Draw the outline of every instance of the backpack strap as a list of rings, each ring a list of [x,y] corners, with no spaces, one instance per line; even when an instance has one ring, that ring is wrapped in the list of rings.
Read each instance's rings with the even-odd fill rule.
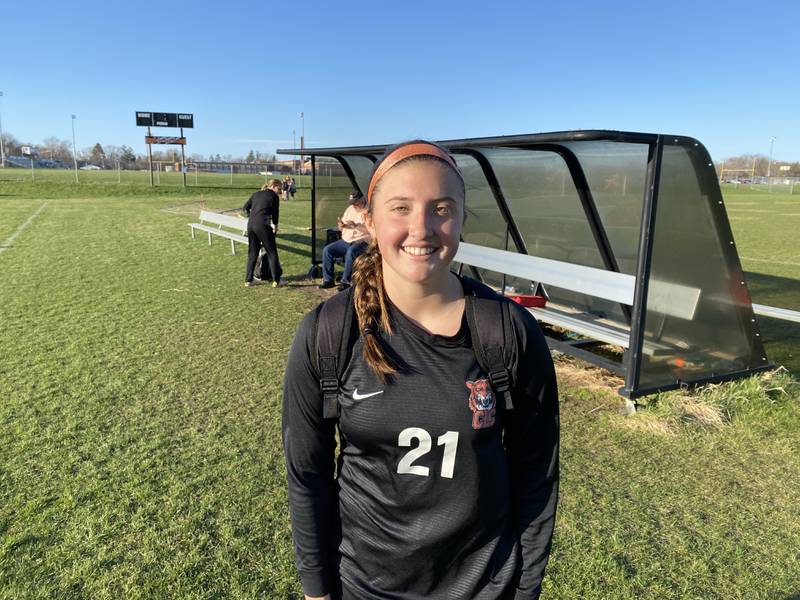
[[[352,287],[345,292],[341,292],[324,302],[321,306],[316,325],[315,337],[316,349],[316,362],[320,379],[320,387],[323,398],[323,419],[338,419],[339,415],[338,397],[340,388],[340,372],[346,363],[351,346],[354,318],[353,294]]]
[[[492,388],[504,401],[506,410],[514,409],[510,391],[512,384],[512,374],[506,363],[505,356],[505,349],[516,342],[511,323],[509,301],[496,293],[487,286],[467,277],[462,277],[462,282],[468,297],[466,303],[466,315],[471,334],[473,347],[478,363],[488,373]]]

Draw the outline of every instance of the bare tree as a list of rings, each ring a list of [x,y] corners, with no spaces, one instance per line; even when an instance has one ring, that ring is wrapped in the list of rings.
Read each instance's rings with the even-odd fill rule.
[[[121,156],[121,150],[118,146],[112,145],[106,145],[104,148],[105,153],[105,157],[108,162],[110,167],[116,168]]]
[[[51,136],[45,139],[41,147],[41,154],[43,158],[59,161],[65,164],[72,160],[72,150],[71,145],[68,141],[59,139]]]
[[[3,142],[4,152],[6,156],[13,155],[17,155],[21,154],[21,145],[19,141],[11,134],[7,132],[3,132],[2,136]]]

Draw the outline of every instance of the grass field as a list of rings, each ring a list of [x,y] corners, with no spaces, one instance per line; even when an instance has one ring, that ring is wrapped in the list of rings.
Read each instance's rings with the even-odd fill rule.
[[[800,235],[800,193],[792,195],[785,192],[768,193],[766,186],[741,186],[725,185],[723,189],[730,221],[732,226],[753,302],[800,311]],[[789,368],[796,376],[800,376],[800,324],[762,318],[760,325],[770,359]]]
[[[192,172],[187,173],[186,180],[187,187],[203,187],[254,188],[272,178],[282,179],[286,175],[278,173],[270,175],[246,174],[235,173],[232,177],[226,172]],[[115,184],[125,186],[150,186],[150,171],[120,170],[92,170],[84,171],[79,169],[77,185]],[[15,168],[8,168],[0,172],[0,181],[19,183],[24,183],[33,181],[43,183],[51,182],[67,186],[76,186],[74,170],[37,169],[32,174],[30,170]],[[182,174],[177,172],[154,171],[154,184],[170,188],[183,187]],[[305,176],[293,176],[300,185],[306,184],[309,178]]]
[[[296,201],[283,204],[279,252],[290,286],[243,288],[245,254],[230,255],[229,245],[191,238],[186,223],[196,215],[200,193],[210,209],[238,208],[257,182],[212,183],[194,189],[99,180],[76,185],[57,179],[32,183],[13,173],[0,182],[0,244],[44,206],[7,249],[0,253],[0,598],[298,598],[299,590],[293,565],[279,424],[282,374],[293,332],[301,316],[320,300],[313,284],[302,278],[308,267],[309,202],[303,188]],[[563,360],[559,365],[562,409],[562,487],[554,549],[545,585],[545,598],[800,599],[800,385],[785,372],[719,386],[694,394],[662,394],[633,417],[621,417],[613,379]],[[726,201],[754,301],[800,310],[800,250],[795,242],[800,202],[797,196],[726,188]],[[798,352],[797,329],[762,324],[771,357],[790,364]]]

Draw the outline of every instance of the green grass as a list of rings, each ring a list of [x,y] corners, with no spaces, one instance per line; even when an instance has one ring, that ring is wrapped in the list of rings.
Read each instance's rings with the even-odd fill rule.
[[[729,395],[724,403],[725,424],[717,428],[703,427],[674,409],[681,395],[669,393],[650,400],[651,409],[626,418],[610,412],[598,415],[590,411],[615,404],[608,396],[572,391],[562,398],[562,494],[548,590],[554,598],[779,598],[785,600],[800,592],[797,546],[800,524],[796,500],[800,478],[800,451],[796,434],[800,416],[796,383],[785,393],[764,391],[772,386],[755,378],[723,386]],[[705,392],[717,401],[718,389]]]
[[[800,249],[797,232],[800,227],[800,185],[793,196],[784,191],[769,193],[766,186],[741,186],[725,185],[723,189],[727,210],[753,302],[800,311]],[[770,319],[760,319],[759,323],[770,360],[785,366],[796,375],[800,377],[800,324]]]
[[[232,177],[226,172],[191,172],[186,175],[187,187],[256,188],[272,178],[278,178],[282,180],[285,175],[279,173],[268,175],[234,173]],[[84,171],[79,169],[77,185],[94,186],[101,184],[121,186],[136,186],[142,192],[141,186],[150,186],[150,171],[123,170],[121,171],[111,170]],[[45,169],[36,169],[33,175],[29,169],[13,168],[0,169],[0,181],[13,182],[57,183],[61,185],[76,185],[75,172],[71,170]],[[158,187],[176,188],[181,187],[183,183],[181,174],[177,172],[156,172],[154,174],[154,184]],[[294,176],[298,187],[307,187],[310,183],[310,176]]]
[[[56,179],[50,182],[0,181],[0,240],[4,240],[44,202],[48,205],[0,258],[0,598],[294,598],[299,592],[293,563],[279,426],[282,374],[293,332],[301,316],[319,300],[311,284],[300,277],[308,269],[308,201],[283,203],[279,252],[291,285],[285,289],[243,288],[245,253],[230,256],[229,244],[190,238],[187,224],[201,192],[210,209],[240,207],[252,189],[211,186],[195,189],[98,181],[74,186]],[[626,419],[615,414],[620,400],[608,391],[591,391],[562,380],[562,487],[555,544],[545,588],[546,598],[796,598],[800,591],[800,504],[800,389],[787,374],[718,386],[701,394],[703,403],[718,408],[721,424],[703,427],[688,408],[694,398],[670,393],[650,400],[648,410]],[[748,197],[737,192],[727,197],[741,254],[793,262],[799,251],[746,234],[731,205]],[[800,277],[771,263],[744,263],[749,272],[787,279]],[[784,294],[750,285],[757,301],[774,292],[776,305]]]
[[[187,174],[187,187],[183,187],[180,173],[161,173],[154,186],[150,187],[149,173],[144,171],[79,171],[77,184],[74,171],[47,169],[37,170],[34,181],[29,170],[14,168],[0,169],[0,194],[11,193],[38,198],[56,198],[71,197],[82,198],[132,196],[185,196],[195,198],[201,193],[240,197],[257,189],[269,179],[276,178],[283,179],[283,175],[234,174],[233,178],[223,173],[211,173]],[[310,176],[295,176],[298,192],[295,199],[310,200]]]

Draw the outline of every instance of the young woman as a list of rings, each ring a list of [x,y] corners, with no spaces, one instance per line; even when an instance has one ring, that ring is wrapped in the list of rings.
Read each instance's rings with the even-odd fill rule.
[[[254,285],[255,268],[261,247],[266,251],[262,261],[267,260],[269,271],[262,266],[261,273],[262,277],[269,272],[273,282],[273,287],[278,287],[284,284],[281,279],[282,271],[276,247],[275,236],[278,232],[279,210],[279,194],[281,190],[281,184],[279,180],[273,179],[263,185],[259,191],[250,196],[242,209],[248,217],[247,229],[248,235],[248,258],[246,266],[246,275],[245,286],[249,287]]]
[[[554,525],[558,475],[558,404],[555,377],[548,348],[533,316],[511,303],[515,355],[511,357],[513,411],[497,401],[473,350],[466,313],[472,300],[465,282],[450,271],[465,217],[465,185],[456,164],[444,148],[417,140],[390,149],[375,166],[369,185],[367,226],[373,240],[368,251],[357,260],[352,295],[360,333],[340,379],[338,420],[324,418],[315,343],[319,308],[306,317],[296,335],[289,359],[284,386],[283,431],[296,562],[306,598],[384,599],[527,599],[538,598]],[[335,458],[337,422],[342,446]]]

